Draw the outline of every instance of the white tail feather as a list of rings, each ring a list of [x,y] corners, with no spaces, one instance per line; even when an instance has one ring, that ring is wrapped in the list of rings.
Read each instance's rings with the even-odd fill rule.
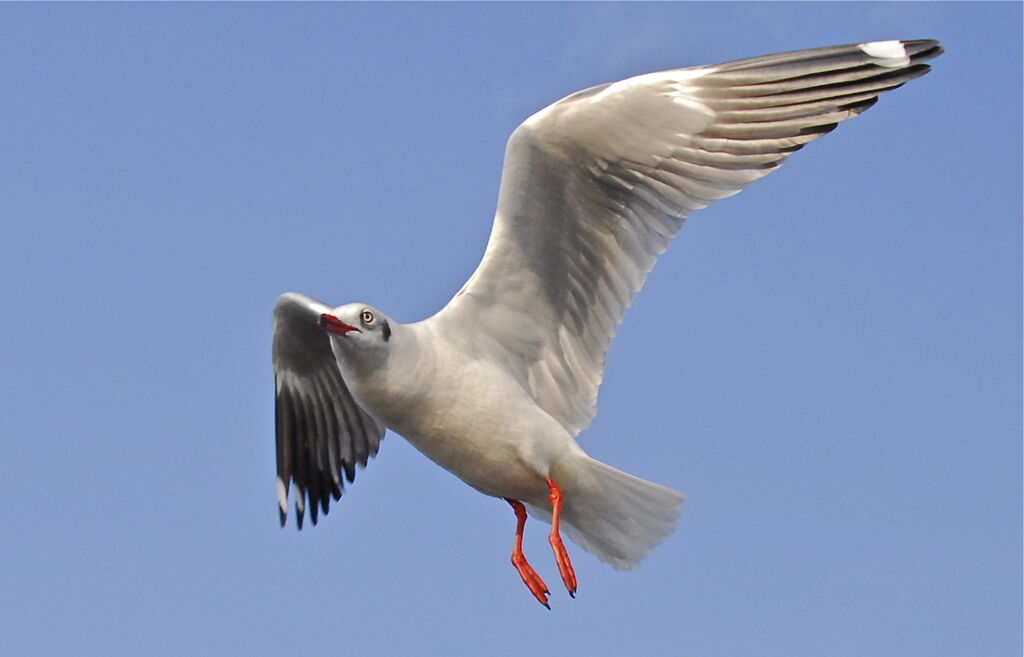
[[[617,569],[627,570],[635,567],[674,530],[676,519],[682,511],[683,494],[677,491],[630,475],[588,457],[572,459],[570,467],[558,467],[553,473],[555,481],[562,488],[564,503],[561,526],[572,541]],[[551,510],[527,505],[530,514],[550,523]]]

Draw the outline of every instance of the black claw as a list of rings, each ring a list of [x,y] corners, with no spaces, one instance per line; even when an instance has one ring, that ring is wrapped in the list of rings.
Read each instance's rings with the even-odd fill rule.
[[[569,591],[569,594],[571,598],[575,599],[575,593],[573,591]]]
[[[549,604],[545,602],[546,603],[542,603],[544,607],[546,607],[550,612],[551,608]]]

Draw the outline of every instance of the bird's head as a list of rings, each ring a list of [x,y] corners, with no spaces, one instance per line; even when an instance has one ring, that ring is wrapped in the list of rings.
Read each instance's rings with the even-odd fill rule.
[[[375,352],[385,352],[392,335],[392,327],[388,318],[376,309],[365,304],[353,303],[337,307],[330,312],[322,314],[319,319],[319,325],[330,335],[332,344],[336,345],[348,354],[360,353],[365,356]]]

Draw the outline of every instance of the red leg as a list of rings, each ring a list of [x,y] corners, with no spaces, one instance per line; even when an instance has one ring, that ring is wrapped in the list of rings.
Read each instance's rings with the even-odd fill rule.
[[[577,589],[577,580],[566,549],[559,533],[559,522],[562,506],[562,490],[556,485],[554,481],[549,479],[547,482],[550,492],[549,496],[552,506],[551,532],[549,538],[549,542],[553,549],[559,571],[563,581],[571,597],[575,597],[575,593]]]
[[[547,598],[549,592],[548,587],[527,561],[522,550],[522,541],[527,514],[524,505],[515,499],[503,498],[513,507],[517,520],[517,524],[514,547],[511,561],[525,584],[534,596],[541,604],[550,609]]]

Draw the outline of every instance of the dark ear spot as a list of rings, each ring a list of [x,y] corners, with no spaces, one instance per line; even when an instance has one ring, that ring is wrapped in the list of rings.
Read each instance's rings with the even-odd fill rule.
[[[385,342],[389,341],[391,334],[391,330],[388,322],[385,320],[382,325],[382,330],[383,338]]]

